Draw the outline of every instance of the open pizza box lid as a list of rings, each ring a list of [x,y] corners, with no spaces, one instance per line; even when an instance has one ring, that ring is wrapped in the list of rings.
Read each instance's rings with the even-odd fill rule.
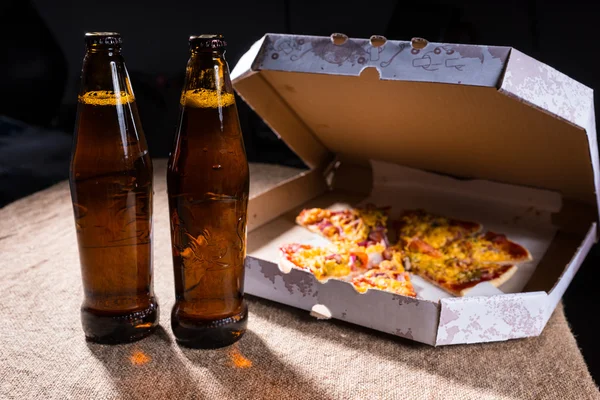
[[[600,183],[592,90],[513,48],[501,47],[394,41],[380,37],[349,39],[342,34],[325,37],[267,34],[250,48],[231,72],[235,90],[305,162],[310,169],[250,199],[246,292],[306,310],[318,317],[339,319],[433,345],[484,342],[539,335],[596,238]],[[319,243],[319,238],[294,224],[294,217],[304,207],[329,207],[352,206],[367,201],[397,207],[421,208],[464,219],[474,220],[518,238],[533,252],[534,261],[512,285],[479,289],[467,297],[438,296],[434,289],[415,299],[375,290],[360,294],[348,283],[333,279],[322,283],[303,270],[282,271],[278,266],[278,246],[291,242]]]

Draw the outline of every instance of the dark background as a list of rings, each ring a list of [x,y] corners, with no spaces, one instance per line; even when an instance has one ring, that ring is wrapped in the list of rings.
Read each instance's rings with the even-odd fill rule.
[[[187,36],[200,33],[224,33],[228,42],[227,58],[232,68],[246,49],[266,32],[323,35],[341,32],[353,37],[367,37],[379,33],[391,39],[408,40],[415,35],[433,41],[512,46],[552,66],[592,88],[600,88],[599,47],[600,2],[594,1],[429,1],[407,2],[389,0],[341,2],[289,0],[249,1],[126,1],[6,0],[0,4],[0,47],[3,51],[0,72],[0,206],[66,178],[75,114],[79,75],[84,52],[83,35],[85,31],[119,31],[124,39],[124,52],[152,157],[166,157],[172,141],[185,65],[188,57]],[[596,382],[600,381],[600,356],[595,317],[600,316],[598,294],[600,251],[596,245],[564,297],[566,313]],[[262,122],[242,101],[238,102],[244,137],[250,161],[276,163],[304,168],[303,164]]]

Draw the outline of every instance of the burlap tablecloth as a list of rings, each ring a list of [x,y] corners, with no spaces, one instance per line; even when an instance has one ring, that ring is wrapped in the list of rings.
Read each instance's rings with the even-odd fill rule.
[[[148,338],[129,345],[107,346],[86,343],[80,326],[79,311],[82,295],[76,240],[68,184],[64,182],[0,209],[0,264],[3,275],[0,281],[0,398],[83,399],[231,399],[500,399],[600,399],[598,390],[590,376],[565,319],[562,306],[558,308],[540,337],[501,343],[434,348],[339,322],[317,321],[304,312],[256,298],[250,298],[249,331],[237,345],[226,349],[208,351],[183,349],[177,346],[171,333],[169,317],[174,295],[164,169],[164,162],[155,162],[155,287],[162,311],[158,333]],[[252,165],[252,192],[259,192],[272,181],[291,176],[295,171],[283,168]]]

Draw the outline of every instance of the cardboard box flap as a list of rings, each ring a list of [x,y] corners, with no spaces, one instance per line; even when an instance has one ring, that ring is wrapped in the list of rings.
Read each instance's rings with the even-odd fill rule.
[[[549,67],[511,48],[428,43],[421,49],[413,48],[410,42],[390,41],[374,43],[363,39],[349,39],[337,45],[328,37],[267,34],[245,55],[232,73],[236,90],[310,167],[328,163],[334,154],[358,164],[374,159],[464,178],[476,178],[559,191],[564,197],[591,204],[597,212],[600,181],[594,170],[598,171],[598,155],[591,90]]]

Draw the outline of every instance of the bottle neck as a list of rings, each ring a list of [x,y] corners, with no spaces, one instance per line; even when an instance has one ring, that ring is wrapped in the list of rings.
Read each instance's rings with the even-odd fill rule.
[[[204,49],[199,51],[192,48],[186,70],[186,79],[182,95],[181,104],[194,106],[211,108],[222,107],[234,104],[234,100],[233,89],[229,75],[229,69],[223,51],[212,51],[209,49]]]
[[[120,55],[121,53],[121,47],[119,46],[105,46],[91,45],[87,45],[86,48],[86,54],[97,54],[116,55]]]
[[[122,56],[120,47],[88,46],[86,52],[84,59],[81,80],[81,87],[79,95],[79,100],[89,104],[102,105],[105,103],[108,105],[123,104],[132,102],[134,98],[133,92],[124,60]]]

